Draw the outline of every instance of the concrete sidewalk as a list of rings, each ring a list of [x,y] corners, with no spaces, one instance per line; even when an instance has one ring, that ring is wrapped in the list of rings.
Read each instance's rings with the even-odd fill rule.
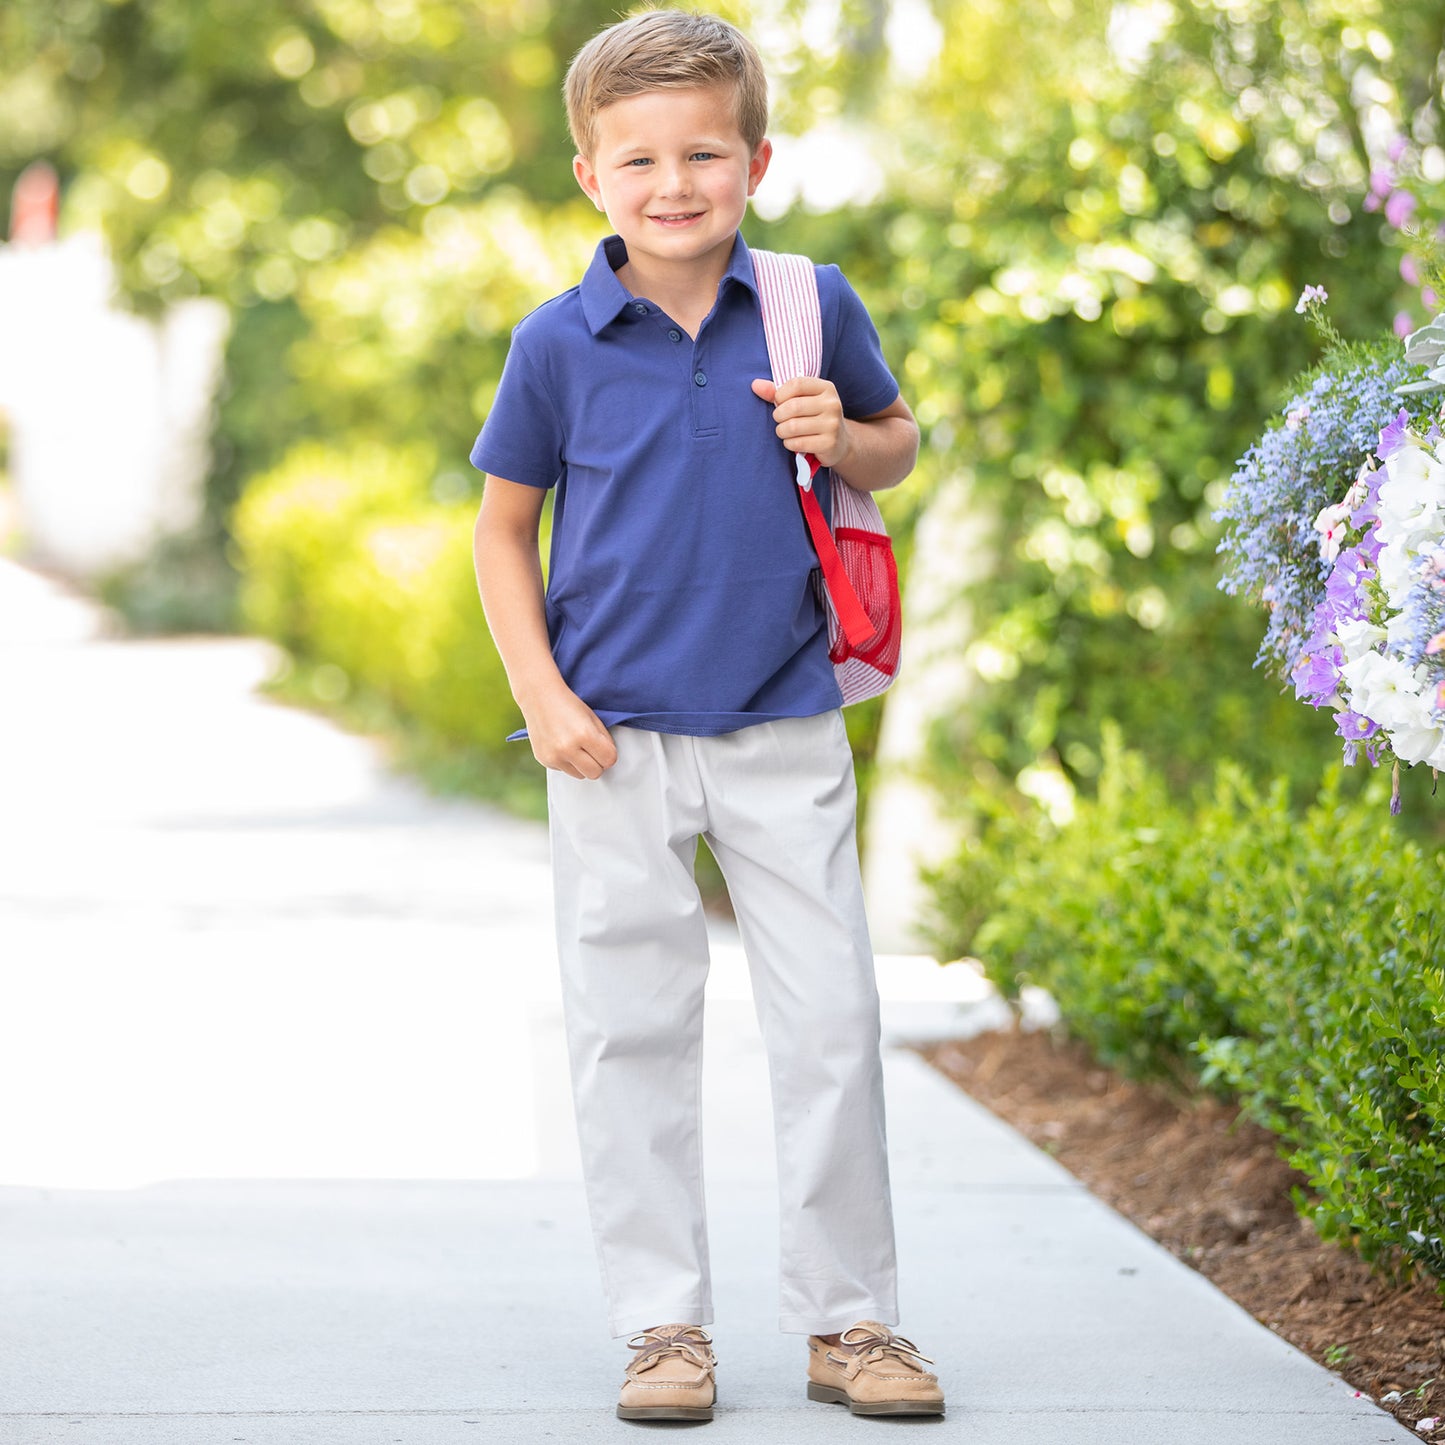
[[[0,1445],[223,1445],[350,1445],[637,1438],[612,1412],[627,1349],[608,1337],[578,1171],[550,926],[545,829],[469,804],[437,801],[385,771],[372,744],[253,693],[275,658],[264,644],[246,639],[141,641],[108,636],[106,614],[10,562],[0,568]],[[950,1401],[946,1419],[875,1422],[803,1398],[803,1341],[776,1332],[776,1208],[765,1064],[735,933],[718,926],[709,988],[705,1091],[709,1213],[716,1279],[719,1404],[708,1438],[791,1443],[911,1428],[978,1445],[1064,1440],[1092,1445],[1368,1445],[1417,1437],[1281,1340],[1094,1197],[1060,1167],[922,1063],[905,1043],[987,1027],[1003,1009],[968,968],[879,959],[904,1332],[935,1358]]]

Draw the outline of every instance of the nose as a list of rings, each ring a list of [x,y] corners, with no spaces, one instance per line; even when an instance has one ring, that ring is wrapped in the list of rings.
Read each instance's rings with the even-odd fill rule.
[[[691,193],[691,177],[686,163],[682,161],[663,163],[660,169],[659,190],[662,195],[669,197],[682,197]]]

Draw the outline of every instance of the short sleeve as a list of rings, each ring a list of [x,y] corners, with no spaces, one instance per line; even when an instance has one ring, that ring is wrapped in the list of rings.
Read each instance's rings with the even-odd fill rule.
[[[556,404],[539,370],[515,331],[493,405],[471,450],[470,461],[478,470],[521,484],[549,489],[558,481],[563,469],[564,439]]]
[[[879,336],[865,305],[835,264],[817,266],[824,334],[823,376],[835,384],[846,416],[857,418],[872,415],[885,409],[900,395],[900,389],[884,358]]]

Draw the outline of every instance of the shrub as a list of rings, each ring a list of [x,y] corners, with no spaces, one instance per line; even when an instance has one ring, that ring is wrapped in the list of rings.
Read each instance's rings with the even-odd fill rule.
[[[1445,972],[1436,954],[1443,920],[1439,884],[1445,855],[1401,838],[1380,807],[1386,781],[1371,777],[1360,797],[1345,797],[1343,769],[1334,766],[1308,808],[1292,810],[1283,779],[1262,791],[1231,763],[1218,765],[1211,789],[1181,802],[1115,735],[1106,738],[1099,792],[1060,830],[1018,813],[999,814],[950,866],[935,874],[934,942],[944,958],[973,951],[1008,998],[1030,983],[1045,987],[1059,1004],[1065,1027],[1105,1061],[1128,1074],[1237,1097],[1246,1113],[1278,1135],[1288,1161],[1307,1175],[1312,1193],[1296,1192],[1296,1205],[1326,1237],[1349,1243],[1365,1258],[1396,1266],[1409,1260],[1445,1280]]]
[[[346,452],[306,443],[248,487],[232,518],[244,575],[240,598],[242,614],[249,627],[280,642],[303,659],[332,664],[446,743],[507,755],[506,734],[522,725],[478,600],[471,549],[474,502],[436,502],[427,494],[433,460],[426,448],[392,451],[372,447]]]

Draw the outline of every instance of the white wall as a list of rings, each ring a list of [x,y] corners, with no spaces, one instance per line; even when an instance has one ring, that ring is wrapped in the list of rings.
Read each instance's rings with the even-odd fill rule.
[[[193,298],[172,306],[159,324],[125,312],[115,305],[113,268],[98,233],[81,232],[51,243],[0,245],[0,406],[8,418],[16,519],[29,556],[83,580],[143,555],[160,535],[187,529],[200,516],[215,390],[218,386],[230,315],[220,302]]]

